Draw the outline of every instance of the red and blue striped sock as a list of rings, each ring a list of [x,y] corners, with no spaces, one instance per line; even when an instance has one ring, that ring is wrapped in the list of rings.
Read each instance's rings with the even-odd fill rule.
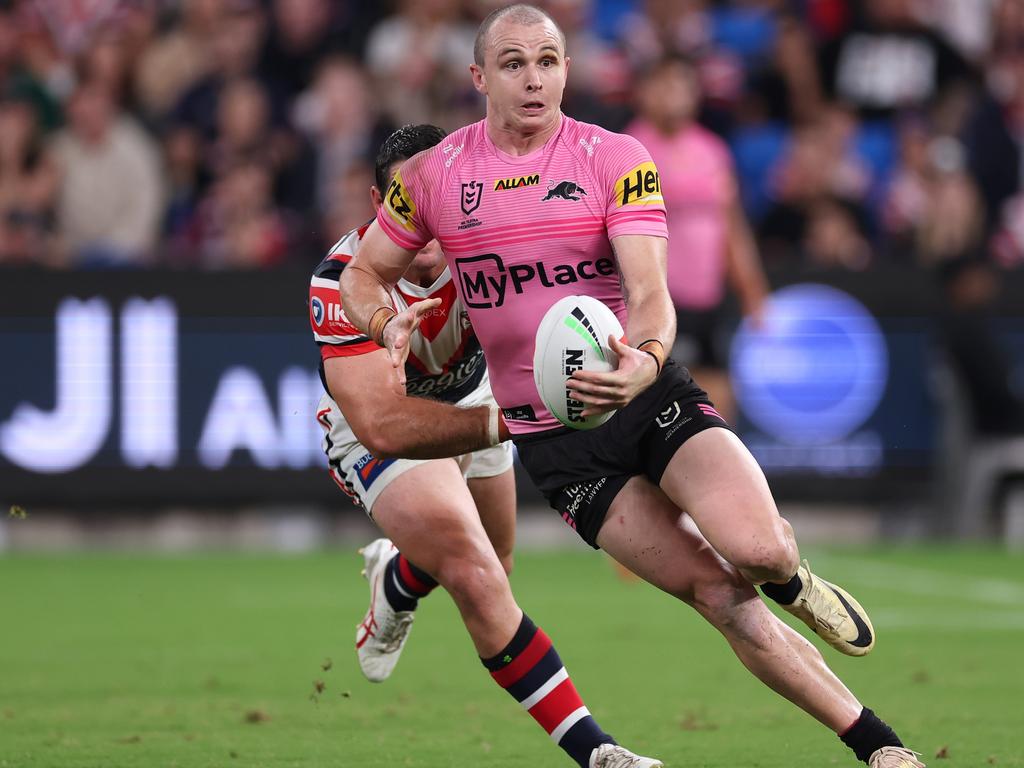
[[[385,594],[390,605],[396,611],[412,611],[416,609],[419,599],[426,596],[438,585],[437,581],[424,571],[418,568],[408,560],[400,552],[389,561],[383,577]]]
[[[603,731],[586,708],[549,638],[524,614],[520,625],[511,642],[496,656],[482,660],[496,682],[509,692],[531,715],[561,748],[583,768],[587,768],[592,751],[603,743],[616,743],[613,738]]]

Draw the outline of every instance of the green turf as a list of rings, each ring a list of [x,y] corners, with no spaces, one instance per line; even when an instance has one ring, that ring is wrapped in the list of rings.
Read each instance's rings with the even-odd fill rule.
[[[0,766],[79,768],[162,766],[332,766],[569,766],[535,724],[484,673],[447,597],[439,593],[425,604],[396,675],[383,686],[362,681],[351,649],[352,629],[364,609],[366,596],[355,555],[334,553],[297,557],[259,556],[126,557],[104,555],[0,558]],[[553,638],[594,715],[621,742],[679,768],[783,768],[857,764],[835,737],[746,675],[719,637],[691,611],[645,585],[622,583],[598,554],[520,554],[513,583],[521,603]],[[811,551],[814,568],[849,587],[871,609],[881,640],[868,659],[846,659],[826,648],[826,658],[855,691],[937,767],[1024,766],[1024,560],[994,551],[920,548],[907,551]],[[317,679],[326,687],[314,697]],[[948,759],[933,759],[945,747]]]

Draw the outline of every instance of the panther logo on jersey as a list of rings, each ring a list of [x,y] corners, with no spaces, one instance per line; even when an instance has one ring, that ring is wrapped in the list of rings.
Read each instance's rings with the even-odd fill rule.
[[[578,195],[586,196],[587,192],[579,185],[572,181],[564,180],[550,187],[546,195],[541,201],[546,201],[555,198],[577,201],[581,199]]]

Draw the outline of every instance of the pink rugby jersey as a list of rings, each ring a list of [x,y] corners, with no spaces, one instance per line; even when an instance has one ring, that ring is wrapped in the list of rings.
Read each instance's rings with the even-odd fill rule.
[[[400,312],[412,304],[430,298],[440,298],[441,304],[421,319],[419,330],[410,338],[410,353],[406,364],[407,394],[434,398],[448,402],[457,402],[486,382],[486,367],[481,348],[458,297],[449,269],[445,269],[432,285],[423,287],[402,279],[391,292],[392,303]],[[323,361],[332,357],[366,354],[382,348],[350,323],[341,305],[338,283],[341,272],[352,259],[369,224],[343,236],[314,271],[310,284],[309,303],[310,324],[321,353],[320,374],[325,390],[329,392],[324,375]]]
[[[534,383],[532,365],[536,330],[547,308],[566,295],[587,294],[608,304],[626,328],[626,310],[610,239],[624,234],[668,237],[659,176],[647,150],[635,139],[562,116],[559,131],[540,149],[520,157],[509,156],[493,144],[482,121],[456,131],[444,142],[407,161],[388,189],[378,222],[395,243],[406,249],[418,249],[434,238],[439,240],[474,329],[487,356],[492,389],[513,434],[536,432],[560,426],[541,402]]]

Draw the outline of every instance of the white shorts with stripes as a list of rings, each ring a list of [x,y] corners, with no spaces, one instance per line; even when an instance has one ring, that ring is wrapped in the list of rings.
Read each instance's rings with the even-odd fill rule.
[[[372,516],[373,505],[380,494],[389,484],[406,471],[426,462],[413,459],[376,459],[364,445],[358,441],[337,404],[329,395],[323,394],[317,410],[317,420],[325,434],[322,445],[329,461],[329,473],[341,489]],[[505,473],[513,464],[512,445],[510,441],[492,447],[454,457],[466,479],[493,477]],[[495,403],[486,379],[483,384],[456,404],[460,406],[471,407]]]

